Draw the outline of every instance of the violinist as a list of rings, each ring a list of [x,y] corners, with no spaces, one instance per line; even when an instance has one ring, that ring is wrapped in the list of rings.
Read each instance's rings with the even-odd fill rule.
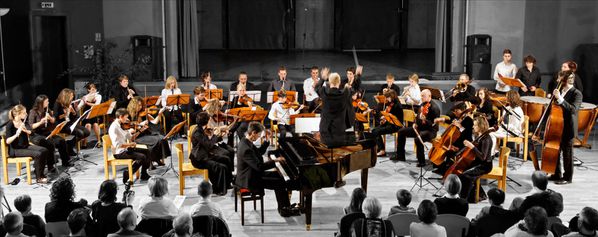
[[[563,109],[564,126],[560,143],[560,152],[562,152],[563,163],[561,167],[561,161],[557,161],[556,170],[554,176],[550,178],[555,181],[556,184],[568,184],[572,182],[573,172],[573,138],[577,130],[574,125],[574,120],[577,120],[575,116],[576,111],[580,108],[582,101],[583,93],[574,87],[575,79],[575,74],[569,71],[564,73],[561,80],[562,82],[561,89],[556,89],[552,92],[556,100],[556,104]]]
[[[355,130],[357,139],[359,140],[363,139],[364,123],[367,123],[367,114],[371,112],[373,110],[368,107],[368,105],[366,102],[362,100],[362,93],[358,91],[357,91],[352,94],[352,105],[355,113],[355,117],[354,130]]]
[[[459,80],[456,87],[452,89],[451,95],[448,99],[453,102],[464,101],[471,101],[475,99],[475,94],[476,90],[475,87],[471,86],[470,83],[471,83],[470,78],[467,74],[462,74],[459,76]]]
[[[119,83],[120,84],[113,88],[113,89],[111,94],[114,99],[115,97],[116,104],[116,108],[114,109],[122,108],[126,108],[129,102],[133,97],[137,95],[136,89],[130,86],[129,85],[129,79],[127,75],[120,75],[118,78]]]
[[[435,137],[438,130],[438,125],[434,123],[434,120],[440,116],[440,108],[434,103],[432,101],[431,90],[426,89],[421,91],[422,101],[421,110],[416,116],[416,123],[411,127],[404,127],[398,130],[397,145],[397,160],[405,160],[405,145],[407,137],[414,137],[417,152],[416,156],[418,161],[417,167],[421,167],[425,166],[424,145],[417,136],[419,135],[423,142],[431,141]]]
[[[132,169],[134,174],[141,166],[141,180],[148,180],[151,176],[147,173],[150,163],[148,156],[148,150],[136,148],[136,143],[130,141],[132,138],[134,133],[134,129],[123,129],[123,124],[129,122],[129,114],[126,108],[120,108],[115,112],[116,118],[111,124],[108,131],[112,146],[112,152],[115,159],[133,159]],[[123,170],[123,183],[127,183],[129,179],[128,170]]]
[[[491,137],[493,141],[493,154],[498,152],[497,140],[507,137],[521,137],[524,135],[522,134],[524,127],[524,115],[523,111],[521,107],[522,102],[521,101],[518,92],[514,91],[510,91],[506,93],[507,101],[507,106],[504,107],[503,115],[498,128],[496,131],[490,133]]]
[[[199,112],[196,118],[197,127],[194,131],[191,138],[192,146],[193,146],[189,157],[193,166],[199,169],[208,169],[210,181],[213,185],[214,193],[221,196],[225,195],[228,188],[232,188],[231,184],[232,180],[233,162],[233,158],[234,154],[223,154],[216,144],[222,139],[220,136],[214,134],[212,129],[208,128],[209,115],[205,112]]]
[[[166,128],[166,131],[170,131],[175,124],[179,122],[183,121],[182,111],[179,105],[167,105],[167,97],[171,95],[177,95],[182,94],[181,90],[178,87],[177,79],[173,76],[169,76],[166,81],[164,89],[162,89],[160,99],[156,103],[156,105],[163,105],[161,106],[167,109],[164,112]],[[180,132],[181,136],[185,136],[183,129],[181,129]]]
[[[273,103],[270,110],[268,114],[269,119],[276,122],[279,132],[278,143],[284,143],[286,136],[287,131],[290,132],[294,137],[294,126],[290,124],[290,116],[293,115],[298,114],[300,110],[305,106],[302,105],[297,109],[292,108],[291,103],[287,103],[287,96],[286,91],[282,90],[277,93],[277,101]]]
[[[72,131],[70,128],[77,119],[77,114],[74,107],[73,100],[75,95],[73,90],[66,88],[60,92],[56,101],[53,108],[53,113],[56,124],[66,121],[68,122],[61,131],[62,133],[71,134],[75,136],[75,142],[78,142],[86,138],[90,135],[89,131],[80,125],[76,125]],[[74,144],[71,144],[71,147],[74,147]],[[83,144],[84,146],[87,144]]]
[[[77,107],[81,114],[91,108],[92,106],[100,104],[102,100],[102,96],[98,93],[96,85],[93,83],[88,83],[85,87],[88,93],[88,94],[82,97]],[[84,119],[82,122],[87,130],[91,132],[92,125],[98,143],[96,144],[100,145],[101,137],[100,129],[99,124],[99,117],[89,119]]]
[[[30,111],[28,119],[28,125],[32,128],[32,132],[29,137],[31,142],[36,145],[44,147],[53,154],[54,150],[58,150],[63,167],[72,166],[69,162],[70,159],[67,146],[65,139],[59,136],[53,136],[46,141],[46,137],[51,134],[56,122],[55,118],[50,114],[49,107],[49,98],[45,95],[40,95],[36,97],[33,107]]]
[[[476,97],[472,102],[477,106],[476,113],[485,116],[490,126],[490,127],[494,127],[496,123],[496,118],[494,114],[493,105],[491,100],[489,96],[488,95],[488,89],[484,87],[481,88],[477,90]]]
[[[377,155],[380,156],[386,156],[385,148],[385,144],[383,141],[382,136],[387,134],[391,134],[399,131],[400,127],[386,120],[389,119],[382,116],[380,120],[380,125],[374,128],[371,133],[366,136],[368,138],[372,138],[376,139],[378,152]],[[395,116],[399,121],[403,122],[403,111],[402,106],[397,96],[395,91],[391,89],[392,90],[387,90],[384,94],[386,101],[386,108],[383,110]]]
[[[380,95],[384,95],[385,92],[389,90],[394,90],[396,94],[397,93],[400,92],[400,87],[395,84],[394,85],[395,80],[395,76],[391,73],[387,73],[386,78],[386,84],[383,84],[380,89],[378,93]]]
[[[150,167],[153,167],[153,162],[157,162],[158,166],[163,166],[164,164],[162,160],[172,155],[171,154],[171,150],[169,144],[159,132],[159,122],[161,115],[164,111],[165,108],[162,108],[155,117],[151,115],[143,109],[145,108],[143,98],[137,96],[132,99],[127,107],[127,111],[130,116],[130,120],[134,130],[138,135],[132,140],[138,144],[142,144],[147,146],[149,150],[147,154],[150,163]]]
[[[460,197],[467,199],[470,202],[475,202],[475,197],[474,184],[479,177],[490,172],[493,167],[493,162],[492,164],[493,157],[491,153],[492,145],[492,140],[488,134],[489,126],[486,119],[480,116],[475,118],[473,124],[473,131],[476,138],[473,143],[468,140],[462,141],[465,147],[472,150],[475,155],[475,159],[469,168],[459,175],[462,185]],[[480,186],[480,196],[481,200],[485,199],[485,193]]]
[[[227,122],[227,115],[221,111],[221,105],[219,99],[214,98],[207,101],[209,102],[205,105],[204,110],[209,115],[209,119],[207,127],[216,131],[213,132],[222,137],[229,133],[230,128],[237,125],[238,121],[233,119],[233,122],[228,125],[224,125],[224,122]],[[216,153],[227,156],[232,155],[229,159],[233,160],[234,152],[234,148],[225,143],[221,142],[221,138],[218,143],[219,148],[226,150],[224,151],[219,151]],[[224,152],[228,150],[228,153]]]
[[[237,94],[232,100],[230,108],[251,107],[253,106],[253,102],[251,98],[246,93],[246,86],[243,84],[239,84],[237,87]],[[235,124],[229,131],[227,142],[229,146],[233,147],[234,141],[234,134],[236,133],[239,138],[243,138],[248,126],[248,122],[242,122],[240,121]]]
[[[470,116],[468,116],[470,112],[466,110],[468,110],[466,103],[458,103],[451,108],[451,112],[447,114],[449,118],[445,118],[441,117],[434,119],[434,123],[449,123],[454,126],[460,131],[459,137],[450,144],[450,148],[445,154],[445,162],[439,166],[438,173],[443,174],[446,169],[452,164],[452,159],[456,153],[458,151],[464,148],[464,141],[466,140],[471,141],[473,136],[473,118]]]
[[[248,81],[248,76],[246,72],[242,71],[241,71],[238,76],[238,81],[232,83],[230,89],[230,91],[234,91],[237,90],[239,84],[245,86],[246,90],[253,90],[255,87],[253,83],[249,82]]]
[[[8,147],[8,155],[12,157],[32,157],[34,161],[34,172],[36,176],[36,182],[42,184],[49,182],[44,173],[44,168],[46,164],[49,171],[54,171],[54,159],[53,150],[51,151],[41,146],[29,144],[28,134],[32,133],[24,120],[27,118],[27,112],[25,107],[21,105],[17,105],[10,109],[8,116],[9,117],[9,121],[6,126],[6,144]]]
[[[406,107],[417,106],[421,105],[422,101],[420,88],[418,84],[419,80],[419,76],[415,73],[411,75],[408,77],[409,85],[403,88],[403,92],[400,97],[404,98],[405,104],[406,102]]]
[[[211,76],[211,72],[207,71],[208,72],[204,72],[201,74],[202,86],[205,90],[208,90],[217,89],[217,87],[215,84],[211,83],[212,79]]]
[[[204,107],[208,102],[206,98],[206,91],[204,87],[198,86],[196,86],[193,91],[194,95],[193,97],[193,101],[190,105],[190,118],[194,118],[198,113],[202,112]],[[191,124],[195,124],[195,123],[194,119],[191,119]]]

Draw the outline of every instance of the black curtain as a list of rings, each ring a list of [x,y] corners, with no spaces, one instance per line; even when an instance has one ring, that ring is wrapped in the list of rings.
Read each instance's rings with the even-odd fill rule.
[[[378,0],[374,1],[368,0],[335,0],[335,47],[338,49],[350,49],[354,46],[361,49],[399,49],[399,44],[401,32],[401,23],[399,10],[401,9],[401,1],[395,0]]]
[[[293,30],[288,27],[288,22],[291,18],[290,11],[290,2],[286,0],[254,0],[248,1],[230,0],[228,3],[228,35],[229,49],[287,49],[288,41],[287,31]]]

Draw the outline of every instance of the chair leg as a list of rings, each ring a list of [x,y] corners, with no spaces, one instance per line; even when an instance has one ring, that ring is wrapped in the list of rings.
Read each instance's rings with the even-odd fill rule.
[[[524,161],[527,161],[528,155],[528,143],[527,139],[524,140],[523,149],[523,157]]]
[[[109,178],[109,164],[105,163],[104,167],[105,179],[106,180],[110,179]]]
[[[480,179],[479,178],[476,180],[476,184],[475,199],[475,203],[478,203],[479,201],[480,184]]]
[[[27,161],[26,164],[27,181],[27,182],[30,186],[32,183],[31,170],[31,166],[30,161]]]
[[[21,169],[22,169],[21,163],[16,163],[16,168],[17,176],[20,176],[22,173]]]
[[[128,165],[128,171],[129,179],[130,181],[134,181],[133,170],[132,166],[132,162],[131,161]]]
[[[7,185],[8,183],[8,169],[7,165],[9,165],[5,162],[4,161],[3,168],[3,174],[4,184]]]
[[[244,225],[244,202],[242,198],[241,199],[241,223],[243,227]]]
[[[112,169],[112,175],[113,179],[116,179],[116,166],[113,162],[111,165]]]
[[[520,145],[518,142],[516,145],[516,154],[518,158],[520,154]]]
[[[236,187],[235,186],[233,190],[234,194],[235,210],[236,213],[238,209],[238,207],[237,209],[238,203],[238,191]]]
[[[179,175],[179,195],[184,195],[185,179],[182,173],[180,174]]]
[[[255,197],[256,196],[252,196],[253,201],[254,211],[257,210],[256,205],[256,201],[257,201]]]

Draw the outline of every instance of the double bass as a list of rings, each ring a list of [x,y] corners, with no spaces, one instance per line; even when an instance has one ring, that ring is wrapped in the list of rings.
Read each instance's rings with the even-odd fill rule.
[[[545,110],[544,114],[541,119],[540,124],[544,119],[545,116],[549,110],[550,114],[547,119],[545,127],[544,136],[542,143],[542,159],[541,170],[549,174],[555,174],[559,156],[561,139],[564,128],[564,112],[561,106],[555,104],[556,101],[554,95],[551,100],[549,109]],[[536,155],[535,148],[529,152],[536,170],[540,169]],[[560,80],[557,86],[557,90],[561,89],[562,84]],[[538,127],[532,137],[535,137],[540,127]]]
[[[444,162],[447,151],[452,150],[452,143],[460,137],[461,133],[460,129],[455,125],[452,122],[443,133],[441,137],[432,142],[434,146],[430,150],[429,154],[429,158],[432,163],[438,166]],[[475,107],[471,107],[463,111],[459,119],[460,122],[473,111]]]

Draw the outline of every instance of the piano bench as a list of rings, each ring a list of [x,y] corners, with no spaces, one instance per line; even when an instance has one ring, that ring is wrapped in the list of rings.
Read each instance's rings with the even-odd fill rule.
[[[234,188],[235,198],[235,212],[237,212],[238,203],[238,199],[240,196],[241,202],[241,221],[242,227],[244,224],[245,204],[243,204],[247,201],[253,201],[254,210],[258,209],[257,208],[257,203],[256,205],[257,200],[260,200],[260,208],[261,222],[263,225],[264,221],[264,206],[263,195],[265,194],[253,193],[248,189],[235,186]]]

